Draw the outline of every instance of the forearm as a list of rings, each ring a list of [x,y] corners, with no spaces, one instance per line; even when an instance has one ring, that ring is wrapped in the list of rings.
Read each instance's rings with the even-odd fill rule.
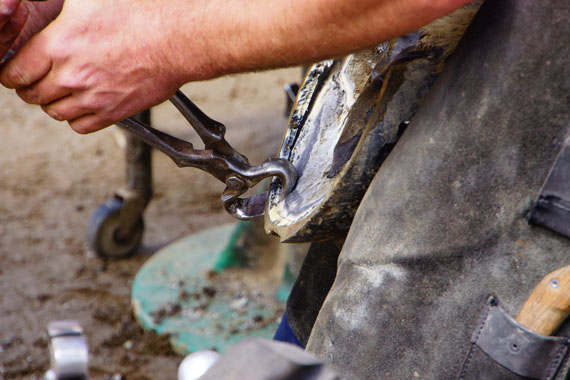
[[[30,103],[42,105],[44,111],[57,120],[67,120],[76,131],[83,133],[94,131],[167,99],[184,83],[217,77],[226,74],[286,66],[320,60],[325,57],[338,56],[376,44],[395,36],[415,29],[458,8],[469,0],[167,0],[67,0],[57,20],[27,42],[13,59],[0,70],[0,83],[7,87],[17,89],[19,97]],[[54,17],[63,0],[49,0],[45,10],[47,17]]]
[[[378,43],[418,28],[468,2],[464,0],[426,1],[408,0],[322,0],[212,0],[195,7],[194,22],[185,23],[188,27],[182,28],[185,40],[190,42],[182,46],[194,46],[203,52],[198,60],[194,59],[199,52],[188,49],[184,61],[196,63],[200,68],[196,69],[191,64],[184,69],[186,81],[205,79],[231,73],[286,66],[315,61],[328,57],[343,55]]]

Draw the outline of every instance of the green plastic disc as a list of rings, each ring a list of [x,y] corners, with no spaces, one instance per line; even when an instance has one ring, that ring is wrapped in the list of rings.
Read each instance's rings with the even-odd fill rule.
[[[176,353],[185,354],[204,349],[212,349],[221,352],[247,337],[259,337],[271,339],[277,328],[284,311],[284,304],[276,299],[276,293],[279,280],[274,288],[263,285],[257,286],[249,280],[256,269],[241,267],[220,267],[220,256],[227,256],[236,242],[236,234],[248,229],[237,223],[206,230],[186,237],[162,249],[146,262],[137,274],[133,282],[132,301],[136,318],[145,329],[153,330],[159,334],[169,334],[171,343]],[[242,260],[238,258],[235,265],[239,265]],[[224,262],[228,262],[228,257],[223,257]]]

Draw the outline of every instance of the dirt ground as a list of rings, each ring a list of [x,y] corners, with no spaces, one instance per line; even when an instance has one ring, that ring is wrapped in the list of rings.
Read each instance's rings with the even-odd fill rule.
[[[179,238],[200,230],[233,221],[222,209],[219,197],[224,185],[197,169],[179,169],[160,152],[153,155],[154,197],[145,214],[146,230],[141,251],[129,259],[105,262],[90,251],[85,242],[85,230],[90,214],[97,206],[111,197],[124,181],[124,152],[117,146],[115,127],[87,136],[77,135],[64,124],[52,121],[37,108],[23,104],[11,91],[0,89],[0,379],[41,379],[50,362],[45,335],[46,324],[52,320],[77,319],[85,330],[90,349],[90,371],[92,379],[155,380],[176,379],[176,371],[181,358],[171,351],[166,339],[141,330],[131,316],[130,295],[132,281],[140,266],[157,250]],[[252,163],[261,163],[267,156],[276,155],[285,128],[283,84],[300,78],[299,68],[232,77],[185,86],[184,92],[207,113],[228,126],[227,138],[237,150],[247,155]],[[153,120],[156,127],[186,138],[191,138],[188,128],[170,105],[164,104],[154,109]]]

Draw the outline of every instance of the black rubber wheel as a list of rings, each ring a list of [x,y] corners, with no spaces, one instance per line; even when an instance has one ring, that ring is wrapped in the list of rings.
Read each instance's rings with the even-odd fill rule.
[[[119,239],[117,235],[119,227],[119,217],[123,202],[121,199],[116,198],[106,202],[98,207],[92,214],[87,227],[87,240],[89,245],[100,257],[107,258],[123,258],[132,254],[137,248],[141,242],[144,230],[144,224],[142,216],[137,222],[131,234],[127,238]]]

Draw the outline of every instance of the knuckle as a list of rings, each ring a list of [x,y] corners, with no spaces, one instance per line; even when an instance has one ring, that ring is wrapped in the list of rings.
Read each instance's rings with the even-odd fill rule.
[[[44,107],[43,109],[46,114],[55,120],[60,121],[65,121],[65,119],[61,113],[53,107]]]
[[[107,120],[108,122],[106,126],[109,126],[128,117],[137,113],[136,111],[129,112],[127,113],[123,110],[117,110],[109,115],[109,119]]]
[[[34,104],[38,105],[42,104],[41,97],[42,96],[32,89],[28,88],[24,88],[16,90],[18,96],[25,102],[29,104]]]
[[[91,115],[77,119],[78,120],[72,120],[68,122],[72,129],[76,132],[80,134],[88,134],[100,130],[106,126],[100,117],[92,113]]]
[[[29,84],[26,77],[25,72],[19,68],[21,67],[14,65],[7,68],[3,77],[2,84],[8,88],[13,89],[27,86]]]
[[[49,49],[50,55],[54,60],[61,61],[65,60],[68,57],[69,53],[70,46],[66,38],[58,38],[47,42],[49,45]]]
[[[17,89],[16,92],[18,96],[21,99],[25,102],[29,104],[33,104],[33,102],[32,101],[34,96],[32,95],[30,90],[28,89]]]
[[[57,82],[63,87],[69,90],[80,91],[86,90],[92,86],[94,82],[91,78],[90,72],[89,68],[83,67],[80,65],[70,65],[61,70],[59,70],[57,76]]]
[[[70,121],[68,122],[70,126],[76,133],[81,134],[86,134],[90,133],[92,128],[91,123],[84,121],[79,120],[77,121]]]
[[[88,83],[80,72],[70,71],[62,72],[58,77],[58,82],[60,86],[70,91],[85,91],[88,87]]]
[[[78,90],[82,87],[80,82],[76,80],[76,77],[71,75],[65,76],[65,75],[60,78],[59,83],[60,87],[64,88],[70,91],[74,91]]]
[[[114,123],[114,120],[108,117],[109,116],[104,117],[100,116],[97,122],[97,125],[95,130],[100,130],[106,128]]]
[[[90,88],[92,88],[96,82],[96,81],[93,80],[93,76],[90,69],[84,68],[84,69],[77,71],[74,76],[74,81],[78,89],[80,89],[84,90]]]
[[[106,100],[102,97],[97,94],[91,94],[84,96],[81,101],[81,104],[84,109],[92,111],[99,111],[105,109]]]

